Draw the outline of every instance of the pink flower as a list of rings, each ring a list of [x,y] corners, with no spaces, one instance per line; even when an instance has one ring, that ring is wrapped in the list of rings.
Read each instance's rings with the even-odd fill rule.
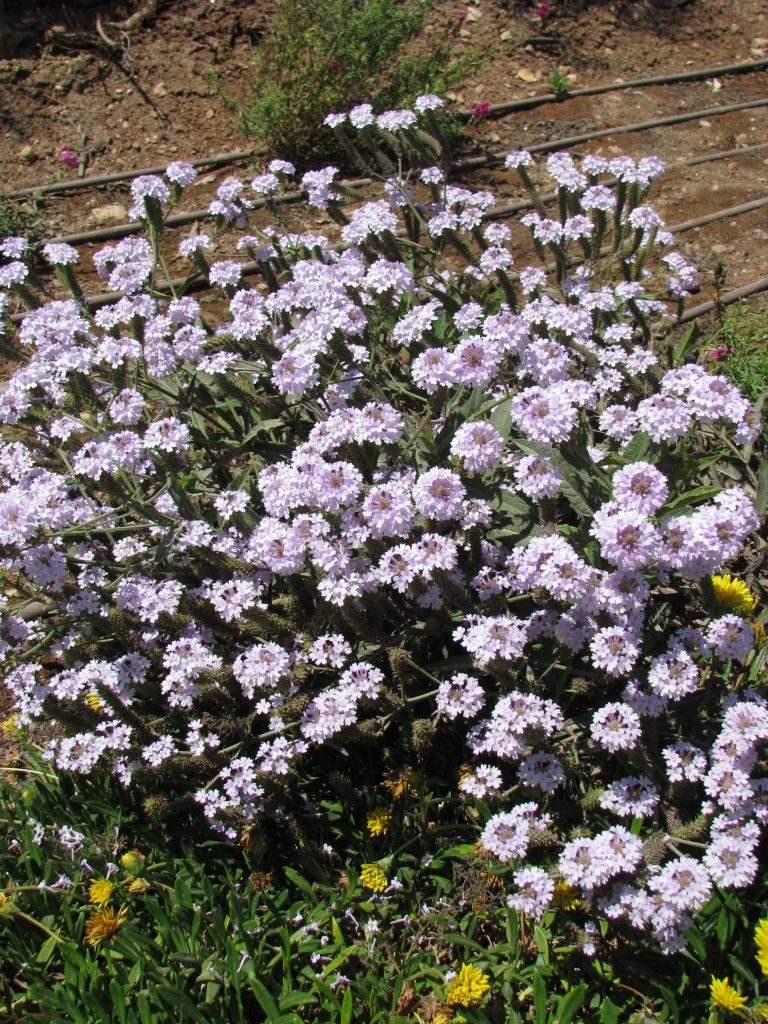
[[[341,66],[336,57],[332,57],[329,63],[330,68],[335,71],[339,71]]]
[[[490,110],[490,104],[486,99],[477,103],[475,107],[470,112],[470,116],[477,119],[488,115]]]
[[[714,361],[719,361],[725,358],[728,352],[726,344],[723,344],[709,353],[709,358]]]
[[[540,19],[546,18],[549,13],[550,9],[549,5],[545,2],[541,2],[537,7],[535,13]]]
[[[69,146],[60,146],[59,160],[71,169],[77,169],[79,165],[79,160]]]

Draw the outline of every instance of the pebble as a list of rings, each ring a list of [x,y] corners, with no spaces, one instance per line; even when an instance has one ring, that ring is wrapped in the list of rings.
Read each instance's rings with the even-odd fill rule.
[[[121,204],[114,203],[103,206],[94,208],[89,215],[89,221],[96,226],[105,226],[120,223],[124,223],[128,221],[128,213],[126,207]]]
[[[168,96],[168,89],[164,82],[160,81],[153,87],[152,91],[153,95],[162,98]]]
[[[33,163],[38,159],[38,155],[34,148],[31,144],[26,144],[20,148],[18,156],[21,160],[27,163]]]

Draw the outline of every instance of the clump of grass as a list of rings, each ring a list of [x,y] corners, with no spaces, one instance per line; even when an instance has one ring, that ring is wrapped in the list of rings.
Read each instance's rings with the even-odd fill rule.
[[[329,111],[346,110],[360,102],[371,102],[376,110],[408,104],[422,91],[443,91],[467,73],[472,56],[452,61],[448,42],[424,52],[403,55],[403,46],[419,32],[431,0],[328,0],[320,5],[303,0],[279,0],[275,17],[257,52],[251,89],[243,104],[237,106],[246,133],[262,140],[271,151],[304,166],[324,160],[341,160],[333,133],[323,127],[323,120]]]
[[[11,236],[24,236],[33,243],[39,238],[42,221],[37,204],[33,201],[21,201],[8,197],[0,188],[0,238]]]
[[[763,400],[762,412],[763,436],[768,432],[768,416],[765,399],[768,394],[768,303],[761,309],[750,309],[746,303],[741,303],[723,314],[715,330],[707,339],[701,349],[711,358],[720,361],[723,371],[747,398],[754,403]]]

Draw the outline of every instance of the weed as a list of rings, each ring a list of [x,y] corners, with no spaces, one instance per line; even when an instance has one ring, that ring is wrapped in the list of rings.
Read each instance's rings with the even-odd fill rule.
[[[258,47],[251,90],[242,105],[236,104],[245,132],[262,140],[270,151],[305,166],[323,160],[342,160],[334,134],[323,127],[323,120],[328,111],[345,110],[359,102],[371,102],[376,110],[406,104],[422,91],[444,91],[466,74],[478,61],[472,54],[452,62],[449,43],[432,47],[428,53],[402,54],[403,45],[419,32],[430,0],[331,0],[319,5],[302,0],[280,0],[270,31]]]
[[[551,91],[558,97],[565,97],[569,91],[571,83],[570,77],[558,66],[555,70],[550,80]]]
[[[42,220],[37,203],[33,199],[21,201],[8,197],[0,189],[0,238],[11,236],[22,236],[28,238],[32,243],[39,237]]]
[[[724,372],[751,402],[757,402],[768,394],[768,304],[760,310],[750,309],[744,302],[724,313],[715,330],[705,340],[702,349],[708,359],[721,362]],[[768,417],[763,409],[763,429],[768,431]]]

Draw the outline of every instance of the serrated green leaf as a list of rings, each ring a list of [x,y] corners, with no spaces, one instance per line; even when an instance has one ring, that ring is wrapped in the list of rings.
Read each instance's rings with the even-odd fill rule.
[[[605,997],[600,1005],[599,1018],[600,1024],[621,1024],[619,1013],[619,1008],[609,997]]]

